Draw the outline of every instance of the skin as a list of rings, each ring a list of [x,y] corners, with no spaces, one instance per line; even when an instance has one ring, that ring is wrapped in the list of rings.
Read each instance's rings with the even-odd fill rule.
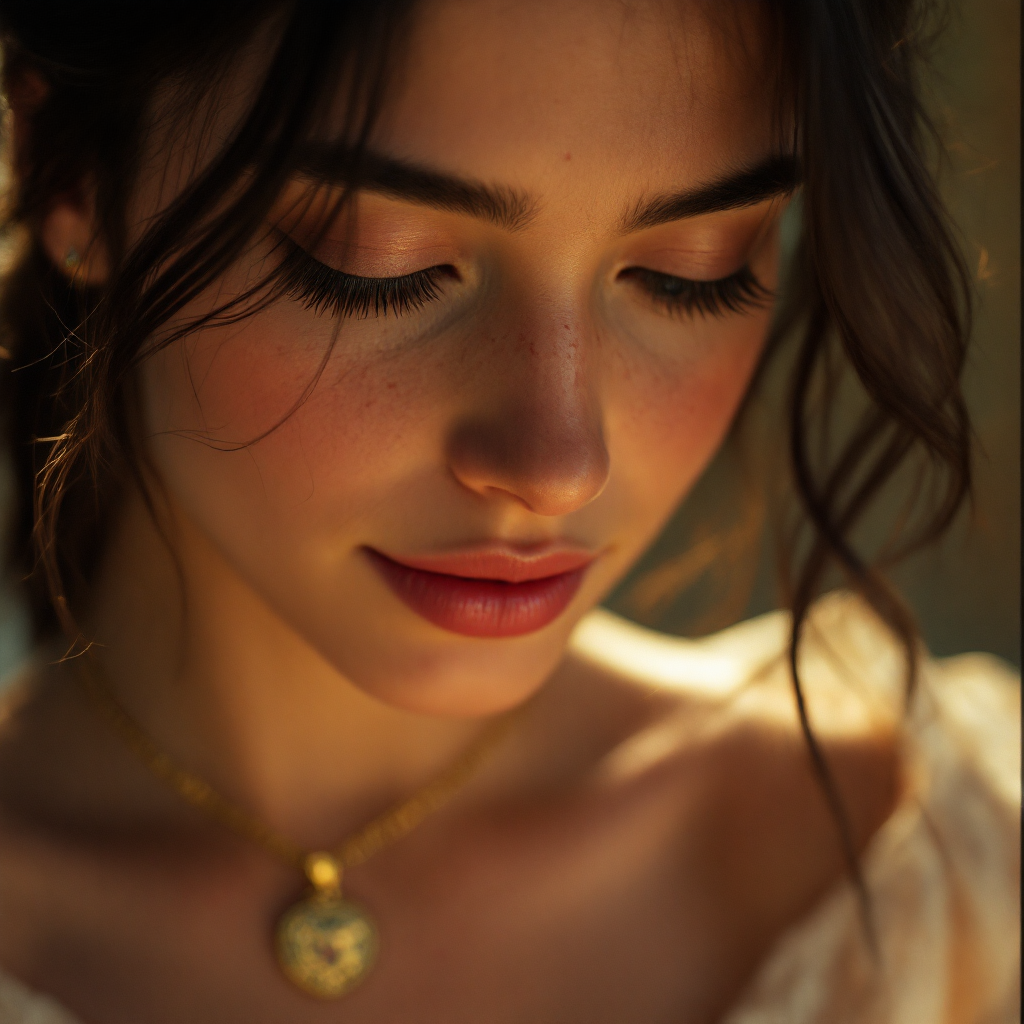
[[[348,320],[315,388],[297,408],[338,327],[291,297],[231,328],[206,329],[162,350],[139,376],[162,521],[182,576],[137,496],[129,496],[84,618],[120,701],[161,746],[304,847],[327,848],[446,766],[493,716],[533,698],[529,712],[481,773],[446,810],[350,875],[350,891],[372,907],[389,944],[375,974],[341,1006],[315,1004],[293,991],[270,963],[267,925],[300,891],[295,872],[190,810],[135,763],[57,667],[34,670],[0,735],[0,963],[94,1021],[695,1021],[717,1019],[774,940],[843,871],[832,824],[815,787],[784,684],[748,692],[725,706],[649,675],[625,677],[607,663],[600,636],[566,653],[570,632],[649,544],[720,445],[759,358],[771,312],[767,305],[721,316],[670,314],[620,271],[635,266],[708,281],[748,265],[768,289],[776,284],[779,201],[627,232],[623,220],[650,197],[691,189],[775,153],[757,22],[746,12],[736,35],[708,22],[701,4],[450,1],[423,5],[400,80],[372,139],[377,152],[529,196],[530,217],[516,228],[366,192],[357,199],[352,237],[339,222],[318,243],[316,256],[353,275],[396,276],[441,263],[456,267],[437,300],[408,315]],[[426,623],[394,597],[361,554],[365,544],[399,556],[438,552],[486,541],[522,548],[564,540],[599,555],[565,614],[538,632],[502,640],[461,637]],[[863,846],[894,805],[897,769],[892,732],[833,693],[818,724]],[[90,253],[78,273],[103,280],[103,247],[91,247],[88,204],[68,200],[43,225],[43,241],[58,264],[70,245]],[[181,184],[157,136],[132,209],[139,227]],[[245,286],[268,256],[257,248],[187,312],[196,313]],[[271,218],[302,245],[317,231],[294,213],[297,184]]]

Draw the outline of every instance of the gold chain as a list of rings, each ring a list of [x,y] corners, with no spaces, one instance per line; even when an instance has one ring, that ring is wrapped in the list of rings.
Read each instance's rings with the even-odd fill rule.
[[[127,713],[114,696],[99,665],[90,652],[76,659],[80,678],[91,701],[150,772],[173,789],[187,802],[242,837],[262,846],[267,852],[303,871],[317,888],[334,889],[339,888],[341,871],[361,864],[385,847],[403,838],[427,817],[445,805],[470,778],[509,730],[517,715],[509,713],[496,721],[447,769],[406,800],[372,820],[332,852],[307,851],[275,832],[253,815],[229,801],[203,779],[174,762]]]

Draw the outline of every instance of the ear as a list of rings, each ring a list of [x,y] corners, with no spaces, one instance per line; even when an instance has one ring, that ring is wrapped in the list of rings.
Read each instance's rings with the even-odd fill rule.
[[[43,219],[40,230],[40,239],[44,249],[55,266],[74,283],[84,285],[101,285],[107,282],[109,274],[109,263],[105,246],[99,237],[95,213],[94,189],[89,188],[80,194],[65,194],[56,198]]]
[[[90,183],[83,183],[81,188],[54,198],[40,224],[40,239],[44,249],[55,266],[73,282],[89,285],[102,284],[108,279],[109,263],[106,250],[99,238],[95,210],[95,187]],[[10,72],[5,84],[12,122],[13,168],[16,178],[23,179],[30,171],[31,132],[33,116],[49,95],[49,86],[40,74],[30,68],[15,68]]]

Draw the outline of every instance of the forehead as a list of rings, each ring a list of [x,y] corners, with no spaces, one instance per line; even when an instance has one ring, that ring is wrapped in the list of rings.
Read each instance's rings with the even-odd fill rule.
[[[618,177],[642,188],[669,182],[674,186],[712,179],[723,172],[754,164],[773,151],[774,99],[766,6],[755,0],[495,0],[429,0],[421,4],[400,62],[394,89],[375,130],[374,147],[398,157],[492,181],[530,188],[571,168],[581,184]]]

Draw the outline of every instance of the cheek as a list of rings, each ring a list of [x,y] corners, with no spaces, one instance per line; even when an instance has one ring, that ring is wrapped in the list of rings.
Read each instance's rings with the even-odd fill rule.
[[[308,516],[329,503],[335,516],[338,504],[380,488],[391,476],[397,476],[429,432],[427,410],[431,408],[421,374],[410,374],[399,358],[375,358],[341,334],[331,350],[331,324],[287,309],[270,311],[243,322],[238,328],[203,332],[157,354],[145,366],[143,377],[147,424],[156,463],[175,493],[196,511],[242,500],[250,511],[261,507],[277,515],[300,508]]]
[[[616,384],[615,419],[610,431],[614,460],[636,503],[646,512],[666,516],[696,480],[719,447],[745,393],[763,347],[770,313],[759,311],[723,325],[704,324],[698,352],[682,346],[677,354],[623,355],[614,377]]]

